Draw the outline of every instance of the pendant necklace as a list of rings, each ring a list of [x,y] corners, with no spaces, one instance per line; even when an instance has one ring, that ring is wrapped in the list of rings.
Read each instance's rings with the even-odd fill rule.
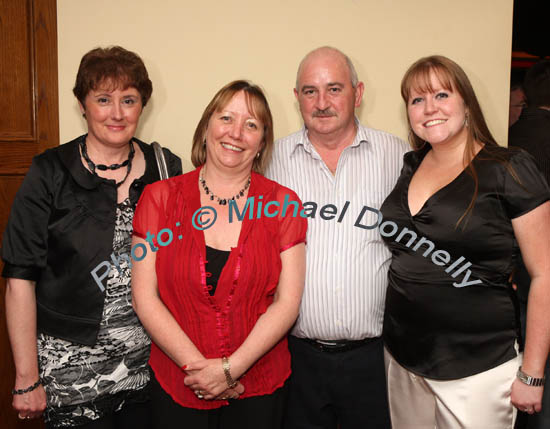
[[[218,205],[227,205],[228,201],[239,199],[240,197],[244,196],[245,191],[249,188],[251,180],[251,176],[249,175],[246,183],[244,186],[237,194],[230,198],[221,198],[214,194],[208,187],[204,178],[203,179],[203,175],[204,167],[200,173],[199,178],[199,182],[205,192],[207,196],[209,196],[210,200],[217,200]]]

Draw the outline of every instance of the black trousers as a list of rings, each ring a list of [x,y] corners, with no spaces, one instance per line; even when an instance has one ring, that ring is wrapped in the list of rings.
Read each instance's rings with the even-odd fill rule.
[[[203,410],[183,407],[176,403],[162,388],[156,379],[152,377],[151,401],[152,405],[153,428],[158,429],[174,428],[191,429],[281,429],[284,407],[286,401],[287,387],[284,386],[271,394],[242,399],[230,400],[230,405],[211,410]]]
[[[150,402],[145,403],[136,403],[124,405],[121,410],[105,416],[99,419],[94,420],[87,424],[81,426],[77,426],[78,429],[151,429],[151,415]],[[47,424],[46,428],[51,429],[54,427]]]
[[[383,343],[381,339],[377,339],[353,350],[341,352],[330,352],[322,351],[304,341],[289,335],[289,347],[292,359],[292,374],[289,380],[289,395],[284,424],[284,429],[356,429],[391,429],[388,405],[383,352]]]

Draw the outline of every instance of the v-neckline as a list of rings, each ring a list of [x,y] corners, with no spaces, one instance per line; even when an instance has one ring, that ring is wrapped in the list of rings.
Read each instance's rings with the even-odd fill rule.
[[[410,217],[415,218],[424,211],[430,203],[439,199],[441,195],[446,193],[450,187],[460,180],[464,176],[469,165],[473,163],[484,148],[483,146],[474,156],[468,165],[465,166],[460,173],[456,176],[449,182],[437,190],[426,199],[418,211],[414,214],[412,214],[410,207],[408,198],[410,185],[412,181],[414,175],[429,152],[429,150],[425,153],[419,161],[415,168],[411,173],[408,184],[406,188],[406,192],[403,193],[403,203]]]
[[[208,292],[206,282],[206,272],[205,268],[206,262],[206,242],[203,230],[193,229],[193,234],[197,243],[200,248],[200,257],[201,285],[203,290],[203,294],[213,308],[219,311],[227,310],[231,302],[231,297],[234,292],[240,272],[240,268],[242,247],[251,229],[254,222],[248,216],[244,216],[239,233],[238,241],[236,246],[231,248],[227,261],[220,273],[218,285],[216,292],[212,297]],[[257,184],[252,173],[248,196],[252,197],[256,196],[256,188]],[[231,286],[227,285],[219,280],[228,275],[232,277]],[[200,194],[200,190],[194,203],[197,210],[201,207]],[[230,269],[233,264],[233,272],[227,273],[225,272]],[[233,260],[237,257],[237,261]]]

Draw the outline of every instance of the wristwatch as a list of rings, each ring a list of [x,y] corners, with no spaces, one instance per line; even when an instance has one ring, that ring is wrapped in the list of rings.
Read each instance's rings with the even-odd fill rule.
[[[536,378],[529,375],[523,372],[521,366],[520,366],[517,372],[517,378],[522,382],[527,385],[532,386],[543,386],[545,382],[545,375],[541,378]]]

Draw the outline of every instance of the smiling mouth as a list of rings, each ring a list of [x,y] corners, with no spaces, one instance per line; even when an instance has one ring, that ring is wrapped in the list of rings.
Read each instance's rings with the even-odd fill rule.
[[[424,125],[425,127],[429,127],[445,123],[446,121],[447,120],[439,119],[435,119],[437,120],[432,120],[425,123]]]
[[[226,143],[221,143],[221,146],[226,149],[238,152],[242,152],[244,150],[240,148],[230,144]]]

